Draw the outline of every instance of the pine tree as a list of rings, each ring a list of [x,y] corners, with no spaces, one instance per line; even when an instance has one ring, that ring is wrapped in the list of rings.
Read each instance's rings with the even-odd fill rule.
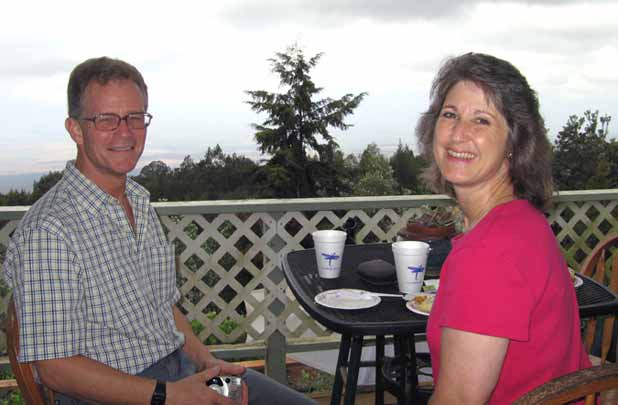
[[[345,117],[351,114],[367,94],[347,94],[339,99],[326,98],[314,100],[323,89],[315,85],[309,73],[316,65],[323,54],[319,53],[307,60],[298,46],[292,46],[283,53],[276,53],[275,58],[269,59],[273,72],[279,75],[281,87],[286,90],[281,93],[272,93],[264,90],[246,91],[252,100],[247,102],[256,113],[265,113],[269,116],[263,123],[251,125],[256,130],[255,139],[262,153],[269,153],[272,157],[264,169],[262,179],[267,182],[270,177],[266,173],[277,174],[275,183],[269,184],[275,197],[311,197],[321,193],[317,188],[316,174],[325,172],[323,166],[339,146],[329,131],[332,128],[347,130],[351,125],[344,122]]]
[[[571,115],[562,130],[558,134],[554,146],[553,174],[559,190],[582,190],[596,188],[606,183],[599,181],[610,173],[609,162],[614,159],[609,154],[607,138],[609,125],[611,117],[606,115],[600,117],[598,112],[586,111],[582,117]]]

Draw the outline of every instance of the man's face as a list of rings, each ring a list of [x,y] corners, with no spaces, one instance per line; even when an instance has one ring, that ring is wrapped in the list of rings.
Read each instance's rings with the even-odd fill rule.
[[[67,119],[67,128],[78,147],[78,157],[76,163],[77,168],[87,177],[105,189],[105,185],[125,180],[127,173],[134,169],[143,151],[146,137],[146,129],[132,129],[128,127],[126,120],[122,120],[117,129],[110,131],[97,130],[93,121]],[[123,118],[130,113],[136,113],[145,112],[144,96],[135,83],[128,80],[115,80],[103,85],[96,82],[88,83],[82,101],[82,118],[90,118],[102,113],[114,113]]]

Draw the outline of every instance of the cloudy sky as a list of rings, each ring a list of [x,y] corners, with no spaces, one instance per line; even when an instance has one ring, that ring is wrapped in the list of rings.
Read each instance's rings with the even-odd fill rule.
[[[324,56],[313,72],[313,80],[324,89],[323,96],[338,97],[346,93],[370,93],[349,121],[354,127],[336,136],[345,153],[358,153],[373,141],[389,154],[400,140],[414,146],[413,129],[420,113],[427,107],[429,87],[434,74],[444,58],[470,51],[489,53],[510,61],[522,71],[539,94],[543,114],[553,137],[572,113],[580,115],[588,108],[615,117],[609,133],[617,134],[618,106],[618,1],[578,1],[366,0],[313,0],[129,1],[84,2],[63,0],[46,1],[19,1],[3,2],[0,29],[0,93],[0,119],[2,123],[0,176],[58,170],[76,153],[63,124],[66,112],[66,83],[72,67],[86,58],[103,55],[122,58],[140,68],[150,89],[150,111],[154,117],[142,163],[160,159],[174,166],[188,153],[199,160],[208,146],[220,145],[226,153],[236,152],[257,159],[257,149],[250,124],[262,119],[248,108],[246,90],[278,90],[278,78],[271,73],[267,59],[297,42],[309,56],[324,51]]]

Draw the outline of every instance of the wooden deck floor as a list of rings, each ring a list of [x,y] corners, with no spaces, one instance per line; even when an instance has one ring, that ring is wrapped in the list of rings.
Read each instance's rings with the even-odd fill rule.
[[[355,401],[355,405],[373,405],[375,402],[374,392],[366,392],[364,393],[357,393]],[[320,394],[310,395],[316,400],[318,404],[323,405],[330,405],[330,393],[322,393]],[[386,392],[385,397],[385,405],[392,405],[396,404],[396,398]]]

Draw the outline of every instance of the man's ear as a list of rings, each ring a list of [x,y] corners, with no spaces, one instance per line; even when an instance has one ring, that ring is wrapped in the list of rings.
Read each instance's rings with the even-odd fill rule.
[[[81,126],[78,120],[70,117],[65,119],[65,127],[76,144],[79,145],[83,144],[83,131]]]

